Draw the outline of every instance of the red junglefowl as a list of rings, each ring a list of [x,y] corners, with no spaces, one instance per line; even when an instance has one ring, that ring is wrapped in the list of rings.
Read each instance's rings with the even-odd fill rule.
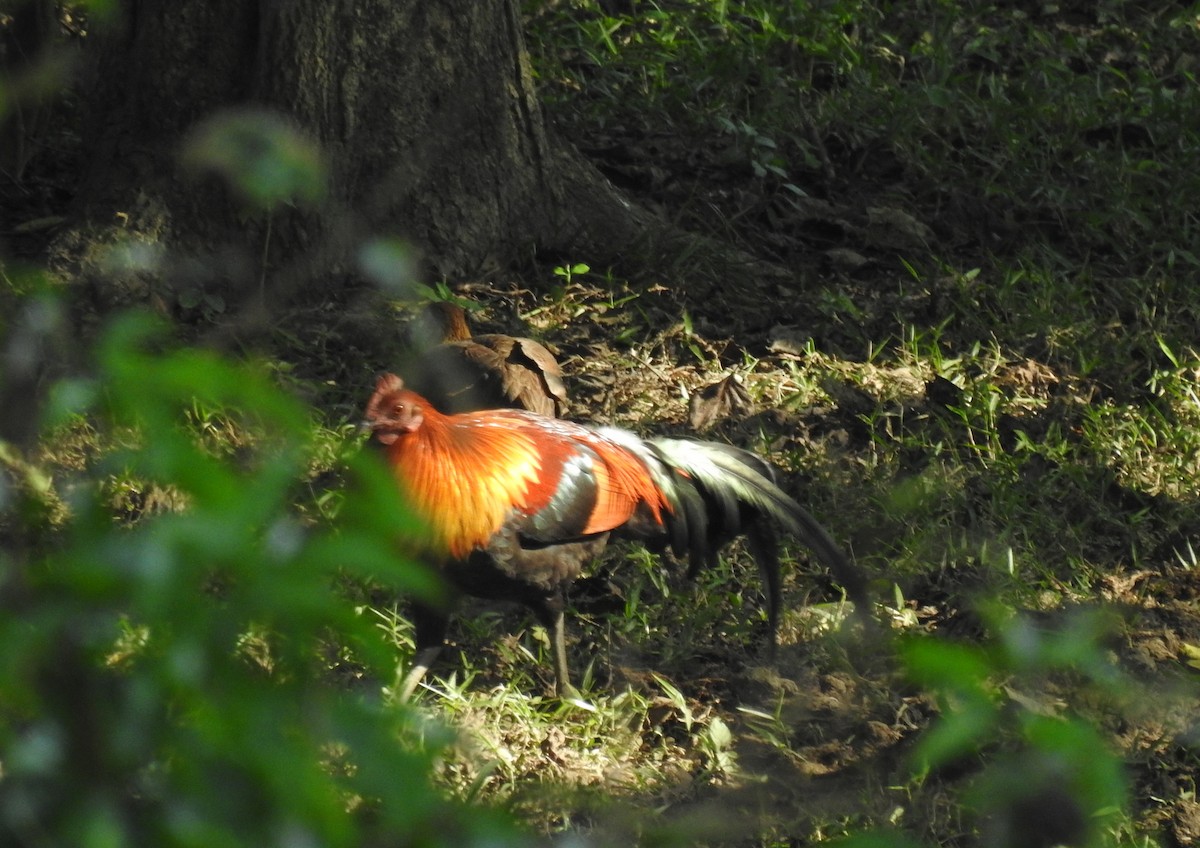
[[[444,413],[455,413],[504,407],[525,409],[545,415],[561,416],[565,410],[567,395],[560,368],[552,353],[543,345],[531,339],[500,334],[471,335],[463,308],[455,304],[437,302],[428,305],[417,319],[418,343],[433,344],[421,353],[403,373],[410,387],[432,402],[435,408]]]
[[[677,557],[689,557],[691,573],[715,562],[719,548],[744,533],[764,578],[772,647],[780,608],[780,565],[777,556],[776,525],[810,545],[866,615],[865,581],[814,518],[775,484],[772,466],[752,453],[720,443],[669,438],[643,439],[630,432],[611,427],[593,428],[520,410],[496,410],[444,416],[394,374],[381,375],[366,408],[364,426],[428,534],[413,542],[422,557],[440,570],[454,591],[484,598],[517,601],[529,607],[550,633],[558,694],[570,691],[563,620],[567,588],[612,537],[640,540],[657,551],[669,547]],[[413,667],[401,686],[402,698],[410,696],[443,645],[450,610],[418,605],[414,615],[417,651]]]

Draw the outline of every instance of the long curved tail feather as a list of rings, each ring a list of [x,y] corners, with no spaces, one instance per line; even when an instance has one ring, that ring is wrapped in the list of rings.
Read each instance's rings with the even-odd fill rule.
[[[819,522],[802,506],[775,483],[773,466],[752,453],[729,445],[680,439],[656,438],[647,442],[656,455],[700,489],[715,508],[708,516],[709,524],[709,544],[703,547],[707,555],[715,559],[715,549],[734,535],[745,532],[764,576],[769,607],[777,615],[779,603],[779,570],[774,533],[754,520],[758,515],[766,516],[810,548],[830,570],[865,618],[870,608],[865,578]],[[693,526],[693,510],[684,510],[690,536],[703,531]],[[690,572],[694,574],[701,564],[693,559]],[[675,498],[688,498],[676,491]],[[743,514],[746,506],[753,514]]]

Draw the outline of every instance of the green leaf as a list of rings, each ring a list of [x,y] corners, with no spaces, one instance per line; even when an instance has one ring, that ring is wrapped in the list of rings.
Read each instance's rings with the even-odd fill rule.
[[[715,751],[722,751],[728,749],[732,744],[733,739],[732,734],[727,724],[719,717],[715,717],[709,722],[707,733],[712,746]]]
[[[999,714],[994,705],[986,698],[976,697],[964,699],[953,699],[952,705],[945,709],[936,724],[922,735],[912,755],[915,769],[921,773],[938,767],[965,755],[973,753],[985,744],[996,726]]]
[[[900,653],[908,674],[918,683],[938,689],[948,691],[979,690],[994,670],[986,650],[976,646],[954,643],[927,637],[918,637],[906,640],[902,643]]]
[[[411,288],[416,275],[417,266],[413,252],[407,243],[395,238],[376,238],[368,241],[361,246],[358,252],[358,265],[365,275],[383,290],[396,294],[405,294]],[[420,286],[426,294],[425,299],[441,299],[438,291],[427,286]]]
[[[184,141],[182,158],[185,164],[202,171],[212,172],[224,180],[245,201],[253,206],[268,209],[279,204],[314,205],[325,197],[328,175],[323,156],[318,145],[304,135],[281,114],[261,109],[226,110],[203,121],[192,130]]]

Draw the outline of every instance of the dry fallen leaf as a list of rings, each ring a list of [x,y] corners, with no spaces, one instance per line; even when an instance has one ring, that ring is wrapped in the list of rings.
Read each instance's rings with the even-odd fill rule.
[[[731,374],[716,383],[706,386],[692,394],[689,401],[689,422],[695,431],[703,431],[712,426],[717,420],[735,414],[742,414],[748,411],[752,400],[736,374]]]

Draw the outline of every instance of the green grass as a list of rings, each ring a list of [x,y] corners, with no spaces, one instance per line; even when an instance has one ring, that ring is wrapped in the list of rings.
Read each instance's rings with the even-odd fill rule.
[[[672,188],[650,179],[646,190],[697,227],[714,227],[767,252],[779,252],[779,225],[795,219],[795,203],[822,197],[840,207],[897,207],[935,230],[930,249],[908,256],[920,284],[951,300],[938,311],[963,318],[953,333],[965,341],[1003,329],[1003,342],[1023,346],[1025,333],[1136,316],[1181,333],[1194,314],[1175,273],[1195,274],[1194,221],[1186,210],[1198,180],[1190,166],[1197,92],[1191,72],[1193,21],[1186,8],[1161,13],[1133,3],[1037,14],[999,4],[911,4],[884,12],[871,2],[754,3],[641,3],[632,19],[605,18],[587,3],[534,6],[532,43],[544,97],[568,136],[589,148],[625,145],[640,158],[636,167],[666,169]],[[717,182],[738,184],[737,199],[712,187]],[[1161,300],[1171,299],[1174,314],[1162,314]]]
[[[1194,557],[1196,354],[1195,168],[1195,7],[1123,3],[1014,8],[1004,4],[740,3],[639,3],[631,17],[609,18],[590,3],[529,5],[540,86],[556,123],[637,195],[664,206],[675,220],[793,266],[805,287],[780,305],[779,321],[799,329],[798,343],[773,356],[760,328],[747,327],[746,384],[762,407],[785,411],[759,433],[759,445],[805,481],[804,496],[885,582],[898,584],[897,605],[920,611],[923,597],[961,608],[990,595],[1018,607],[1051,610],[1094,599],[1117,575],[1191,567]],[[731,357],[692,357],[675,345],[676,361],[697,365],[693,386],[739,364]],[[1114,840],[1133,845],[1152,838],[1130,821],[1113,827]],[[852,251],[868,264],[842,267],[822,255],[830,247]],[[701,332],[691,346],[713,346]],[[947,820],[929,834],[944,839]]]

